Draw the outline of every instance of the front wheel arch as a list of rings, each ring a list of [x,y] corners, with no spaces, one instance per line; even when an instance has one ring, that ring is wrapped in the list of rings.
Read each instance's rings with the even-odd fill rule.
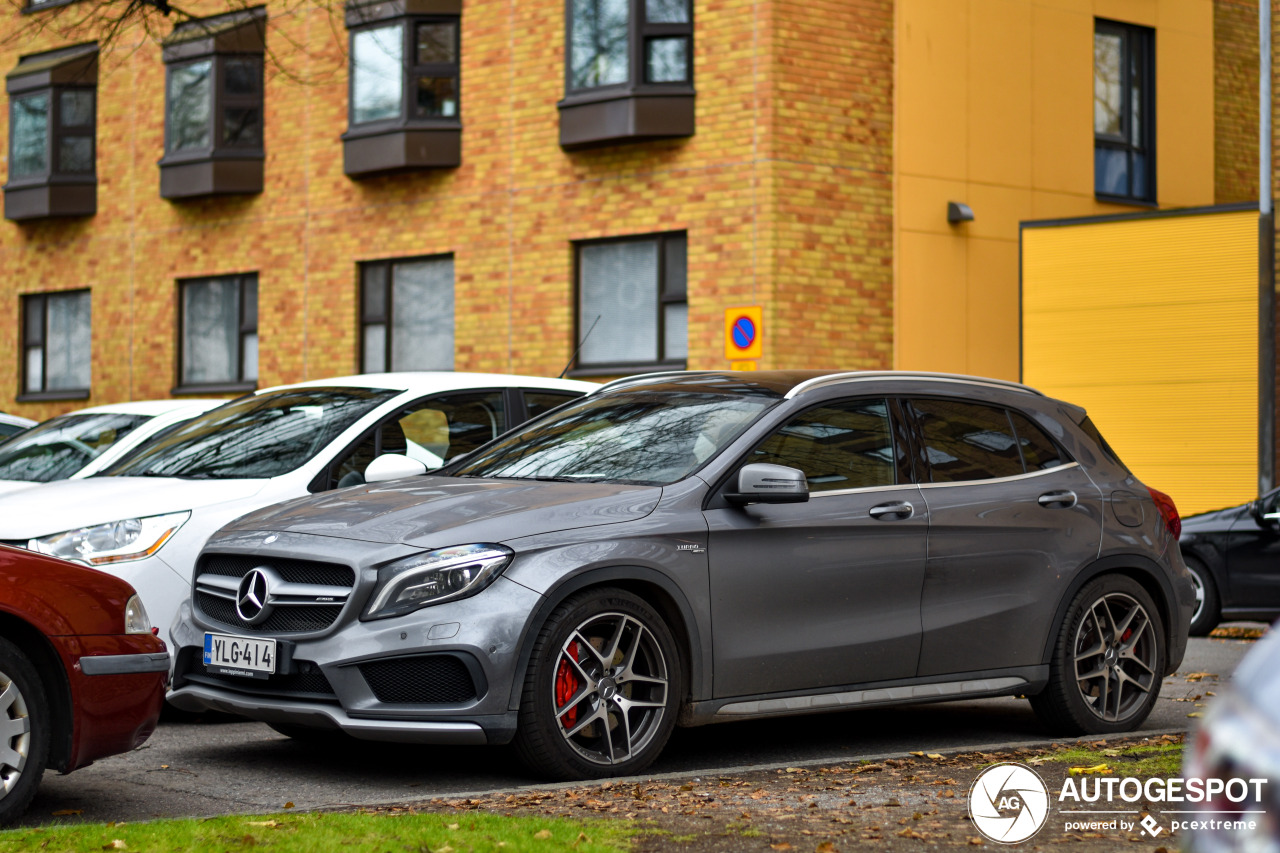
[[[1106,557],[1096,561],[1079,572],[1059,600],[1041,655],[1041,663],[1047,665],[1051,662],[1055,644],[1071,603],[1086,584],[1105,574],[1117,574],[1129,577],[1141,585],[1151,597],[1160,615],[1165,635],[1165,648],[1171,651],[1177,644],[1176,608],[1172,585],[1159,565],[1145,556],[1126,554]],[[1172,655],[1167,655],[1165,677],[1177,668]]]
[[[566,578],[543,594],[542,601],[526,624],[520,643],[520,651],[514,671],[518,676],[512,680],[509,710],[519,710],[524,675],[529,665],[536,638],[557,606],[570,596],[593,587],[613,587],[623,589],[641,598],[658,612],[667,622],[674,636],[681,658],[683,681],[680,720],[704,676],[704,664],[697,650],[703,648],[693,609],[680,589],[669,577],[651,568],[632,566],[610,566],[587,571]]]
[[[47,763],[48,768],[65,773],[75,768],[71,766],[74,733],[71,690],[63,661],[43,633],[25,621],[9,613],[0,613],[0,638],[7,639],[26,653],[35,665],[43,685],[53,723]]]

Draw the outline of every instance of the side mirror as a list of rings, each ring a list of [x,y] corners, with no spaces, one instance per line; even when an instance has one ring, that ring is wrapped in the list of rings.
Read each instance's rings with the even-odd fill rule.
[[[374,459],[367,467],[364,474],[365,483],[382,482],[426,473],[426,467],[423,463],[400,454],[383,454]]]
[[[727,501],[740,505],[755,503],[774,504],[807,502],[810,496],[804,472],[790,467],[764,463],[753,463],[745,466],[738,472],[738,491],[724,494]]]
[[[1280,528],[1280,513],[1277,509],[1277,502],[1274,495],[1258,498],[1250,506],[1250,512],[1257,524],[1261,527],[1274,530]]]

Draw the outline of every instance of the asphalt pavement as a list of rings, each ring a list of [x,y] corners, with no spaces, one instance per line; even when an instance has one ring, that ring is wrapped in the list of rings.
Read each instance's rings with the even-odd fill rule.
[[[166,817],[275,813],[285,810],[405,802],[484,791],[507,790],[538,784],[506,749],[478,747],[412,747],[351,741],[320,746],[292,741],[261,724],[224,718],[194,722],[165,722],[144,746],[126,755],[111,757],[64,777],[48,773],[22,825],[34,826],[68,822],[131,822]],[[1008,698],[877,709],[734,723],[678,730],[648,775],[700,773],[883,757],[910,752],[985,749],[1062,741],[1047,737],[1026,701]],[[1208,691],[1217,691],[1253,643],[1239,640],[1193,639],[1178,674],[1166,679],[1157,705],[1141,732],[1182,732],[1191,728]]]

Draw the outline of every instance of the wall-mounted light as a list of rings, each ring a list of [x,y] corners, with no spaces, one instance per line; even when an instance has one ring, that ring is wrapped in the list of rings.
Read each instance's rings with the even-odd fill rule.
[[[954,224],[971,221],[975,218],[972,210],[967,204],[951,201],[947,207],[947,219],[949,223]]]

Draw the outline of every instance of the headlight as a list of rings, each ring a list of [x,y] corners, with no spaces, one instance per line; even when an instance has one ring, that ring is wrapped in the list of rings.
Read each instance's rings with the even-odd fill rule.
[[[125,634],[152,634],[152,627],[149,618],[140,598],[135,594],[127,601],[125,609]]]
[[[165,544],[190,516],[190,511],[141,518],[130,518],[54,534],[30,541],[28,546],[30,550],[95,566],[143,559],[154,554]]]
[[[470,596],[484,589],[510,562],[514,555],[510,549],[494,544],[473,544],[442,549],[412,556],[380,567],[378,583],[362,618],[377,619],[402,615],[423,607]]]

